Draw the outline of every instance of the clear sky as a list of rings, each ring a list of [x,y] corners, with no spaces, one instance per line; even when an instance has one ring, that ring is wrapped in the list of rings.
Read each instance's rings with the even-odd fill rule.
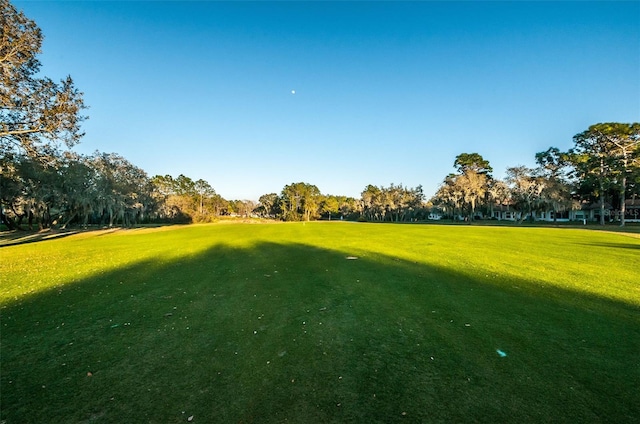
[[[422,186],[429,198],[452,168],[456,154],[477,152],[492,163],[495,177],[503,177],[506,166],[534,165],[534,154],[551,146],[569,149],[574,135],[601,121],[636,122],[640,119],[640,2],[95,2],[13,2],[41,27],[45,36],[41,58],[43,73],[57,80],[71,74],[89,106],[85,138],[75,150],[87,154],[96,150],[118,153],[148,173],[205,179],[226,199],[256,199],[263,194],[280,191],[287,184],[301,181],[317,185],[322,193],[359,197],[366,184]]]

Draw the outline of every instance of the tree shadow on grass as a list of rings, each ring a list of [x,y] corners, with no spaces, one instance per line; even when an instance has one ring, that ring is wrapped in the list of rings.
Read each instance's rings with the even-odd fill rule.
[[[179,224],[146,224],[138,226],[125,228],[126,227],[111,227],[99,226],[83,228],[78,228],[56,229],[50,228],[36,231],[30,230],[14,230],[0,231],[0,248],[7,246],[11,246],[58,239],[81,233],[99,233],[100,236],[110,234],[117,231],[131,231],[162,227],[172,227]]]
[[[13,230],[0,232],[0,247],[16,245],[63,238],[72,235],[76,234],[81,230],[54,230],[46,229],[48,230],[32,231],[19,231]]]
[[[480,422],[635,422],[640,421],[639,370],[640,322],[637,306],[512,279],[472,278],[457,272],[382,256],[349,260],[341,253],[308,246],[261,243],[247,250],[220,245],[201,254],[166,264],[145,262],[26,298],[2,308],[1,419],[8,423],[127,422],[210,422]]]
[[[611,248],[631,249],[636,250],[640,250],[640,244],[624,243],[608,243],[600,242],[594,243],[596,242],[592,243],[583,243],[583,245],[592,246]]]

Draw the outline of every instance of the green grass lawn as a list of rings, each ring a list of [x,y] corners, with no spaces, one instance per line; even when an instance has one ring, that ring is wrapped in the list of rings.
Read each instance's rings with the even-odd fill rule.
[[[62,238],[0,248],[1,368],[1,419],[3,423],[268,422],[514,422],[640,422],[640,239],[629,235],[577,229],[335,223],[210,225],[82,233]]]

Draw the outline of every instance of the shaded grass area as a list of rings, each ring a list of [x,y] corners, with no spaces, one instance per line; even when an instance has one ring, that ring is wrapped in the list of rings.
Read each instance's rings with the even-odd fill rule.
[[[216,237],[195,227],[178,236],[168,233],[148,239],[122,238],[117,245],[124,252],[147,249],[147,257],[90,274],[11,301],[2,306],[1,417],[7,422],[186,422],[189,416],[196,422],[630,422],[640,421],[640,396],[637,389],[640,378],[640,309],[635,301],[626,302],[558,285],[542,285],[526,276],[526,241],[514,239],[515,253],[498,255],[502,261],[522,257],[522,272],[486,274],[501,268],[487,257],[465,257],[468,252],[445,251],[439,260],[418,260],[447,233],[468,244],[485,241],[496,232],[466,234],[466,238],[449,231],[418,239],[412,247],[383,245],[394,238],[401,239],[415,230],[368,230],[366,240],[357,240],[365,227],[321,226],[285,227],[281,243],[268,242],[272,230],[258,229],[222,244],[236,229],[225,230]],[[591,247],[582,236],[565,233],[557,240],[545,233],[553,249],[610,249],[620,238],[596,239]],[[199,243],[198,237],[216,240],[208,248],[174,256],[160,256],[162,241]],[[614,255],[634,255],[633,244],[624,238]],[[319,240],[333,234],[332,247],[319,244]],[[357,252],[358,260],[346,260],[346,252]]]

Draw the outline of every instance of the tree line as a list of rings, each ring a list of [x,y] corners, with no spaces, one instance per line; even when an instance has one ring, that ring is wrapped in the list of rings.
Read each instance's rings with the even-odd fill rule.
[[[492,217],[494,208],[507,205],[517,213],[520,221],[535,217],[535,213],[552,211],[555,221],[558,215],[590,205],[597,204],[600,224],[604,225],[608,209],[613,211],[611,217],[624,226],[627,218],[626,201],[629,197],[635,199],[640,195],[640,123],[598,123],[573,136],[573,148],[563,152],[554,146],[535,155],[536,167],[516,166],[507,168],[505,180],[494,179],[491,174],[492,170],[487,160],[477,153],[458,155],[453,163],[457,171],[446,177],[431,201],[449,216],[460,216],[467,220],[478,218],[478,212]]]
[[[469,220],[493,216],[494,208],[511,207],[522,220],[538,211],[551,210],[556,214],[578,208],[586,202],[598,202],[600,209],[600,221],[604,224],[606,204],[617,205],[617,215],[624,226],[626,199],[640,195],[640,124],[606,123],[593,125],[573,138],[574,147],[565,153],[553,147],[536,155],[536,168],[518,166],[507,168],[505,180],[493,179],[490,163],[477,153],[461,153],[454,160],[455,172],[446,176],[433,197],[427,200],[420,185],[414,188],[391,184],[387,187],[367,185],[358,199],[346,196],[322,194],[317,186],[305,182],[291,183],[278,192],[263,194],[257,203],[250,200],[227,200],[221,197],[207,181],[186,176],[151,176],[116,153],[96,152],[90,155],[80,155],[72,150],[83,136],[81,124],[86,118],[83,96],[69,76],[58,82],[39,74],[41,64],[37,57],[41,50],[43,36],[37,25],[6,0],[0,0],[2,32],[0,37],[0,216],[2,224],[10,229],[61,227],[72,225],[130,226],[145,222],[209,222],[224,216],[257,217],[294,221],[321,219],[342,219],[387,222],[422,221],[433,215]]]
[[[2,204],[2,222],[8,229],[66,227],[70,225],[131,226],[142,223],[177,223],[210,222],[225,216],[270,218],[288,221],[308,221],[318,219],[343,219],[354,220],[365,217],[373,221],[403,221],[424,219],[427,212],[421,187],[412,189],[392,184],[388,187],[367,186],[360,199],[337,195],[323,195],[315,185],[302,182],[286,185],[280,192],[262,195],[257,203],[250,200],[225,200],[206,180],[196,180],[184,175],[173,177],[169,175],[148,177],[147,173],[118,154],[96,152],[91,155],[81,155],[68,151],[47,154],[46,160],[19,152],[3,155],[0,182],[0,200]]]

